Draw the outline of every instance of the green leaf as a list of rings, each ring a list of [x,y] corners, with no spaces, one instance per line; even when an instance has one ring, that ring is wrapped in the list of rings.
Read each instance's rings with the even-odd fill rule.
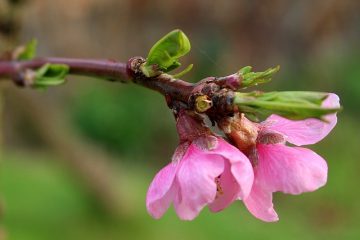
[[[285,91],[283,92],[271,92],[263,93],[259,92],[243,93],[236,93],[234,103],[239,107],[239,111],[260,118],[265,118],[273,114],[279,115],[289,119],[298,120],[309,118],[315,118],[323,120],[323,116],[339,111],[342,108],[326,108],[322,107],[322,102],[328,97],[328,93],[293,91]]]
[[[238,75],[242,78],[241,87],[241,88],[245,88],[256,85],[269,82],[274,74],[279,71],[280,67],[281,66],[275,66],[277,67],[267,69],[263,72],[251,72],[252,68],[251,66],[246,66],[238,71]]]
[[[33,59],[36,55],[37,45],[37,41],[38,40],[34,39],[32,40],[24,46],[23,45],[23,49],[21,49],[21,53],[17,56],[17,60],[29,60]]]
[[[142,69],[145,75],[149,77],[154,76],[160,71],[164,72],[168,72],[180,66],[179,58],[185,55],[190,51],[191,47],[189,40],[185,34],[180,30],[173,30],[158,41],[150,50],[145,64],[144,64]],[[158,71],[154,68],[155,65]]]
[[[242,76],[246,74],[251,72],[252,68],[251,66],[247,66],[242,68],[238,71],[238,75],[239,74]]]
[[[65,82],[65,78],[69,71],[69,66],[62,64],[45,64],[45,65],[40,68],[40,69],[36,70],[34,82],[32,86],[36,88],[45,88],[49,86],[56,86],[64,83]]]
[[[193,69],[193,64],[188,65],[183,71],[182,71],[178,73],[173,75],[173,78],[179,78],[181,77],[190,71],[191,71],[192,67]]]

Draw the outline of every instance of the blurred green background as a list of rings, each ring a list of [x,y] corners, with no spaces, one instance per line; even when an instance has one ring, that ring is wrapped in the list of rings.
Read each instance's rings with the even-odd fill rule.
[[[186,76],[188,81],[196,81],[207,76],[221,76],[235,72],[241,67],[251,65],[258,71],[279,64],[283,67],[271,83],[260,87],[264,90],[308,90],[334,92],[340,96],[344,110],[339,114],[337,127],[326,139],[312,148],[325,158],[329,165],[329,177],[327,185],[318,191],[297,196],[275,194],[275,205],[280,217],[278,223],[264,223],[251,216],[240,201],[218,214],[212,214],[206,209],[192,222],[180,221],[171,208],[161,220],[154,220],[146,213],[145,198],[147,188],[156,172],[169,161],[177,143],[174,120],[162,97],[158,94],[134,85],[113,83],[82,77],[71,77],[66,85],[42,91],[19,89],[6,82],[1,81],[0,220],[0,240],[59,239],[288,239],[360,239],[360,193],[358,187],[360,166],[359,137],[360,69],[360,2],[356,0],[274,1],[229,0],[217,1],[183,0],[166,1],[130,0],[64,0],[60,1],[40,0],[0,0],[0,51],[8,50],[35,37],[39,42],[39,55],[93,58],[110,58],[125,61],[133,56],[145,56],[154,42],[172,29],[181,28],[190,38],[193,49],[183,64],[194,63],[194,70]]]

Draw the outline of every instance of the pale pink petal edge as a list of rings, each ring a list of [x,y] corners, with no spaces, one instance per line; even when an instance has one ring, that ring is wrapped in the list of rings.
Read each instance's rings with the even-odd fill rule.
[[[174,163],[170,163],[162,169],[157,173],[149,187],[146,198],[146,206],[149,213],[153,218],[158,219],[164,214],[169,207],[173,199],[174,195],[175,186],[173,186],[174,179],[177,171],[178,164]]]
[[[309,119],[294,121],[296,120],[289,120],[280,116],[274,114],[270,116],[267,120],[262,123],[262,127],[282,134],[284,135],[287,141],[298,146],[314,144],[320,141],[327,136],[336,125],[337,121],[336,113],[325,116],[326,122],[316,119],[311,118]],[[323,103],[323,106],[329,108],[340,107],[339,98],[336,94],[330,93],[327,98]]]

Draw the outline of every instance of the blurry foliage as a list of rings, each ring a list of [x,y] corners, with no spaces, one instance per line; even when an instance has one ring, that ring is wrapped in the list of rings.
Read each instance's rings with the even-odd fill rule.
[[[330,59],[328,67],[333,70],[330,73],[324,70],[325,74],[330,75],[333,80],[332,84],[334,88],[340,95],[344,106],[348,114],[352,114],[359,118],[360,114],[360,110],[359,106],[360,100],[360,69],[359,65],[360,61],[360,48],[349,52],[345,55]]]
[[[147,89],[132,85],[127,85],[114,87],[97,79],[94,85],[85,86],[81,93],[76,95],[71,110],[78,128],[86,135],[112,152],[125,156],[130,160],[135,157],[138,160],[149,161],[147,156],[163,158],[165,152],[170,160],[170,155],[177,142],[176,132],[168,129],[175,129],[175,124],[173,120],[172,114],[168,109],[162,96]],[[161,159],[157,159],[161,162],[166,162],[167,160]]]

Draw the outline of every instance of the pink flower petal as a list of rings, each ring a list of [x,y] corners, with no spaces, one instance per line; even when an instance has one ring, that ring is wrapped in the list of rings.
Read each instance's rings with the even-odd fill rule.
[[[173,183],[177,169],[179,164],[172,162],[165,167],[159,171],[151,183],[147,193],[146,202],[147,209],[150,214],[153,217],[157,219],[161,217],[169,207],[176,193],[177,186]]]
[[[276,212],[273,207],[272,198],[272,192],[263,188],[259,183],[259,181],[255,180],[251,193],[248,198],[244,199],[243,201],[250,213],[261,220],[268,222],[271,222],[278,221],[278,216]]]
[[[209,205],[209,209],[213,212],[217,212],[222,210],[228,206],[235,200],[237,199],[240,188],[239,185],[233,175],[230,168],[231,167],[229,161],[225,161],[225,167],[224,171],[221,175],[221,176],[216,179],[217,183],[217,192],[215,200],[211,203]]]
[[[256,168],[256,179],[263,188],[272,192],[280,191],[285,193],[294,194],[299,194],[305,192],[313,191],[325,185],[327,178],[327,165],[324,159],[311,150],[298,147],[289,147],[281,144],[269,145],[265,145],[259,144],[257,147],[259,159],[259,162]]]
[[[223,172],[224,168],[224,158],[219,155],[209,155],[208,151],[204,151],[198,148],[195,144],[191,144],[185,156],[181,161],[181,165],[176,176],[180,187],[180,194],[174,200],[175,209],[180,219],[187,220],[191,220],[196,217],[205,205],[214,201],[217,192],[216,187],[215,178]]]
[[[216,150],[208,153],[215,155],[220,155],[227,159],[231,166],[231,173],[237,182],[240,187],[239,189],[239,193],[238,197],[242,198],[246,198],[250,193],[251,189],[254,179],[254,175],[252,166],[248,158],[241,152],[235,147],[227,142],[223,138],[218,137],[218,146]]]
[[[334,128],[337,122],[336,114],[330,114],[324,117],[328,121],[326,122],[321,121],[317,119],[312,118],[303,120],[296,121],[287,119],[276,115],[271,115],[266,121],[262,123],[263,127],[269,130],[275,131],[285,135],[287,141],[294,144],[298,146],[305,145],[313,144],[318,142],[328,135],[330,131]],[[327,98],[323,103],[323,107],[332,108],[340,106],[339,102],[339,98],[336,94],[330,93]]]

